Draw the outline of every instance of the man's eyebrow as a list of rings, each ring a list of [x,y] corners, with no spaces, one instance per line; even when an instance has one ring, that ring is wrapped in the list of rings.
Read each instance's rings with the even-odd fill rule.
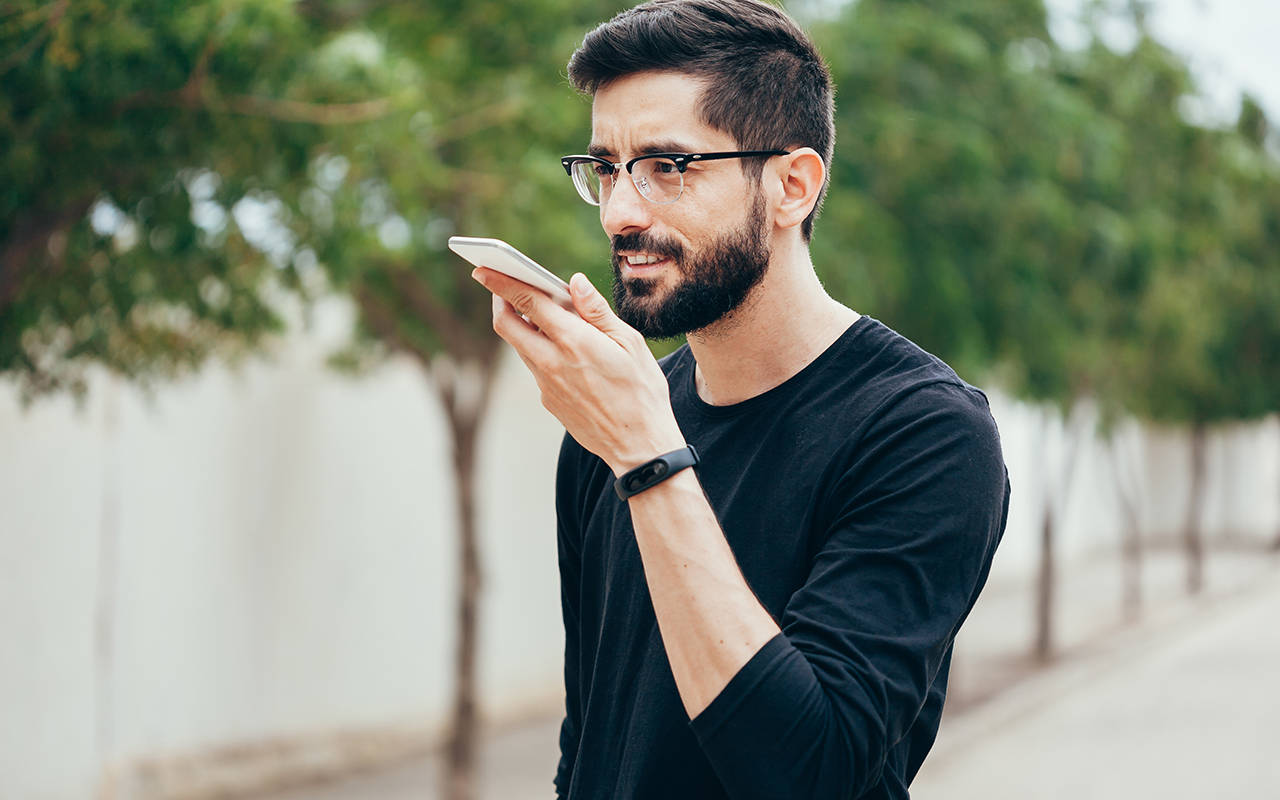
[[[684,153],[697,152],[696,148],[687,143],[674,140],[661,140],[644,144],[638,148],[636,155],[647,155],[659,153]],[[587,155],[608,160],[612,156],[616,155],[611,148],[602,145],[592,144],[587,151]]]
[[[686,153],[697,152],[697,148],[684,142],[680,142],[676,140],[662,140],[649,143],[640,148],[639,154],[644,155],[658,153]]]

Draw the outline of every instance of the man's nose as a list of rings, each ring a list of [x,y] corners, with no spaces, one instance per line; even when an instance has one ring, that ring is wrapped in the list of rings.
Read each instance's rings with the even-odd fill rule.
[[[652,211],[654,204],[642,196],[630,176],[623,169],[615,177],[614,185],[607,202],[601,206],[601,217],[602,225],[606,233],[611,236],[631,231],[647,229],[652,223]]]

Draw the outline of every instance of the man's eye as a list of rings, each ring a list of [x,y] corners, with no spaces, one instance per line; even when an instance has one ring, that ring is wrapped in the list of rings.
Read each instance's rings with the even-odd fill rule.
[[[594,169],[598,177],[602,178],[606,178],[612,175],[613,170],[612,167],[601,164],[594,165]]]
[[[655,171],[665,174],[669,174],[678,171],[678,169],[675,163],[670,161],[658,160],[655,165]]]

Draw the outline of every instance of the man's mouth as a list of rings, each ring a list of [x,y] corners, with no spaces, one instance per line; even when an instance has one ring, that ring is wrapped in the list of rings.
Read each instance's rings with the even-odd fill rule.
[[[676,242],[653,236],[640,234],[615,235],[611,240],[615,273],[624,280],[641,279],[653,279],[666,270],[678,268],[682,261],[682,249]]]
[[[616,257],[619,275],[624,279],[637,279],[655,277],[658,272],[671,266],[675,261],[670,256],[643,252],[639,253],[621,253]]]
[[[640,254],[638,255],[629,255],[625,256],[627,263],[632,266],[641,266],[659,263],[667,258],[662,256],[647,254]]]

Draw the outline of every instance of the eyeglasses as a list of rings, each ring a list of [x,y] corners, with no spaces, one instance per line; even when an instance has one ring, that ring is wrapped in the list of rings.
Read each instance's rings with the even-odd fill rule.
[[[640,156],[622,164],[617,164],[589,155],[564,156],[560,161],[583,199],[589,204],[598,206],[608,203],[618,173],[624,166],[641,196],[655,204],[670,204],[679,199],[685,186],[683,176],[689,164],[695,162],[736,158],[769,157],[790,154],[783,150],[703,153],[659,153]]]

